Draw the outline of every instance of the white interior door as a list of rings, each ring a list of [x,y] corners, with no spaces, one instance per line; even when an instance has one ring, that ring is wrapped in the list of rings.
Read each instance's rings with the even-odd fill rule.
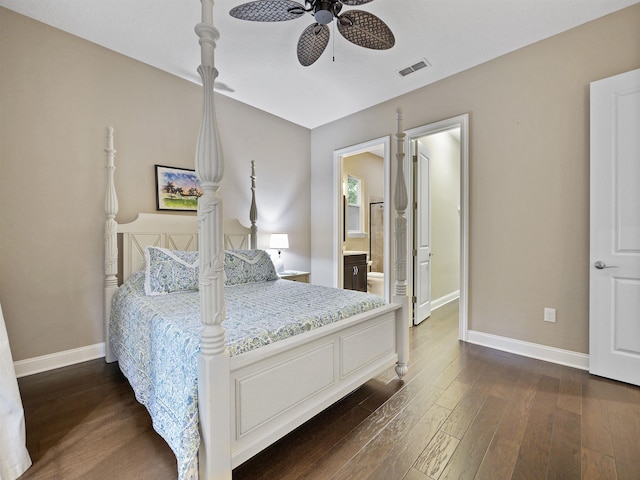
[[[595,374],[640,386],[640,69],[591,83],[591,151],[590,272],[590,372]]]
[[[414,234],[414,271],[414,322],[416,326],[431,315],[431,221],[429,152],[419,141],[415,141],[413,152],[417,152],[414,158],[414,219],[415,223]]]

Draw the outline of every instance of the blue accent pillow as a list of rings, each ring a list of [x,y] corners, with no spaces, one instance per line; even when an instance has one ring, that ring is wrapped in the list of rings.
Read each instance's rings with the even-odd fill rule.
[[[269,281],[275,280],[279,278],[269,254],[263,250],[226,250],[225,255],[224,266],[226,279],[224,284],[230,286],[245,283],[249,283]]]
[[[181,251],[152,246],[146,246],[145,251],[145,294],[150,296],[198,290],[199,278],[199,251]]]

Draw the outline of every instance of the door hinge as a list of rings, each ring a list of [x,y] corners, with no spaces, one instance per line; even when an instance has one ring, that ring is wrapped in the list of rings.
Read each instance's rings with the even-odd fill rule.
[[[416,155],[418,154],[414,154],[412,157],[412,161],[416,163],[417,163],[418,156]]]
[[[412,256],[417,257],[418,251],[417,253],[417,249],[413,249],[412,252]]]
[[[413,304],[416,304],[417,302],[417,298],[416,296],[412,296],[412,300],[411,300]]]

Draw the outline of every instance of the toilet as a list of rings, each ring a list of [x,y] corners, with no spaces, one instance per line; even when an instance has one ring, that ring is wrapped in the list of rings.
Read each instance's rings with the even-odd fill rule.
[[[384,273],[378,272],[367,272],[367,292],[375,294],[384,297]]]

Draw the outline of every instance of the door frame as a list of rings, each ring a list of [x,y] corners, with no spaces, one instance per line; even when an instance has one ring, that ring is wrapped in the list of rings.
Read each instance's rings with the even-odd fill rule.
[[[405,131],[405,151],[411,154],[406,155],[404,168],[407,173],[407,182],[408,198],[413,199],[413,177],[412,158],[414,153],[412,147],[414,141],[427,135],[437,133],[455,128],[460,128],[460,288],[459,311],[459,329],[458,338],[464,341],[468,340],[468,325],[469,263],[469,196],[468,192],[469,178],[468,172],[469,154],[469,113],[457,116],[432,123]],[[413,292],[413,242],[407,250],[407,287],[409,292]],[[414,238],[413,226],[414,222],[413,213],[413,208],[407,208],[407,231],[409,240]],[[414,303],[409,302],[411,310]],[[411,171],[411,179],[408,178]]]
[[[390,174],[391,162],[391,136],[384,136],[351,146],[335,150],[333,154],[333,166],[334,170],[333,177],[334,219],[335,233],[333,241],[333,263],[335,284],[335,288],[342,288],[343,282],[343,269],[339,267],[343,263],[342,246],[343,242],[342,238],[344,226],[342,181],[343,163],[343,158],[361,153],[370,152],[373,148],[382,145],[383,149],[384,173],[384,200],[385,204],[384,219],[384,230],[385,234],[384,241],[384,287],[385,299],[389,302],[391,298],[391,260],[390,249],[391,225],[390,221],[391,201],[391,178]]]

